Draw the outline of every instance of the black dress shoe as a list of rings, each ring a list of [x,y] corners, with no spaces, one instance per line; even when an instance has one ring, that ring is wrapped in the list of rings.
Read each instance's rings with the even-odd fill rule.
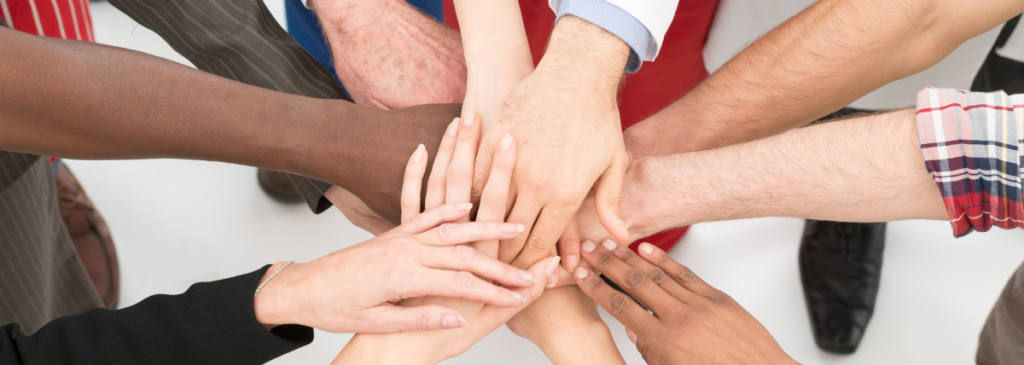
[[[298,191],[291,182],[286,173],[272,170],[262,169],[258,169],[258,181],[261,188],[267,195],[276,201],[287,204],[294,204],[301,203],[303,200]]]
[[[833,353],[848,354],[855,352],[872,315],[879,286],[885,239],[885,223],[847,223],[807,220],[799,254],[799,265],[805,297],[816,342],[820,349]]]

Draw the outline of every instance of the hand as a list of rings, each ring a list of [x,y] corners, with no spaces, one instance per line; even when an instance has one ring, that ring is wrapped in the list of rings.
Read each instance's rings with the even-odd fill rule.
[[[416,298],[404,301],[400,305],[442,304],[459,310],[469,325],[458,329],[439,332],[411,331],[387,334],[357,334],[346,346],[335,360],[334,364],[351,363],[408,363],[433,364],[462,353],[479,340],[503,324],[525,306],[506,308],[471,301],[442,298]],[[428,182],[424,206],[428,209],[441,204],[468,204],[476,146],[482,125],[477,119],[464,124],[461,119],[456,118],[451,124],[441,143]],[[483,194],[476,224],[499,224],[504,214],[509,182],[515,162],[515,143],[511,136],[506,136],[496,153],[491,175]],[[403,221],[418,221],[424,213],[420,213],[420,188],[427,165],[424,159],[414,157],[407,167],[402,198]],[[539,280],[526,290],[516,290],[525,304],[539,297],[558,265],[558,258],[540,261],[529,269]],[[483,240],[474,244],[483,254],[493,256],[497,254],[497,240]]]
[[[459,33],[418,11],[402,0],[316,0],[314,5],[333,54],[333,59],[338,76],[355,102],[380,109],[394,109],[424,104],[461,102],[465,94],[466,67]]]
[[[583,257],[588,262],[652,311],[652,316],[627,296],[611,288],[596,275],[584,268],[577,269],[575,276],[582,290],[626,326],[628,335],[648,364],[795,364],[763,326],[730,297],[707,284],[687,268],[674,261],[663,251],[647,243],[641,244],[639,256],[623,245],[606,240],[600,246],[588,241],[583,244]]]
[[[545,290],[541,297],[513,317],[506,324],[511,331],[537,345],[554,364],[564,365],[571,364],[625,364],[624,360],[618,350],[607,326],[599,315],[595,302],[584,294],[577,285]]]
[[[499,262],[461,244],[467,242],[498,239],[514,236],[519,232],[519,225],[500,223],[450,223],[466,217],[471,209],[471,204],[449,204],[422,213],[414,220],[376,238],[336,252],[309,263],[297,263],[287,268],[265,286],[255,299],[256,318],[267,327],[285,324],[300,324],[330,332],[385,332],[458,328],[465,324],[465,318],[456,310],[438,305],[432,305],[404,308],[392,304],[407,298],[426,296],[443,296],[478,301],[499,307],[519,307],[523,302],[523,295],[478,279],[473,274],[508,286],[528,287],[534,284],[536,275]],[[417,152],[421,159],[425,152],[422,146]]]
[[[572,217],[593,187],[599,221],[618,238],[625,239],[629,236],[620,218],[620,198],[622,181],[628,161],[622,138],[615,93],[629,52],[628,46],[613,35],[594,25],[572,16],[566,16],[560,20],[552,35],[551,46],[536,70],[520,83],[506,99],[495,123],[489,125],[478,153],[474,192],[479,192],[487,178],[488,166],[502,136],[510,133],[522,146],[513,176],[511,201],[515,201],[507,221],[522,223],[532,228],[529,233],[502,244],[499,259],[519,267],[527,267],[550,253]]]
[[[395,228],[393,225],[382,219],[368,207],[357,197],[351,193],[336,185],[332,185],[324,194],[327,199],[333,203],[352,224],[369,232],[376,236],[382,234]]]

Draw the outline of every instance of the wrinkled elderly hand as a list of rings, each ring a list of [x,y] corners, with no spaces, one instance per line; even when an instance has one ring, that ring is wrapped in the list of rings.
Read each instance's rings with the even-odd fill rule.
[[[653,364],[795,364],[763,326],[729,296],[707,284],[686,267],[673,260],[663,251],[647,243],[641,244],[639,256],[625,246],[608,240],[599,245],[586,241],[583,245],[583,258],[654,313],[651,315],[628,296],[613,289],[591,271],[580,267],[575,274],[579,287],[626,326],[628,335],[647,362]]]

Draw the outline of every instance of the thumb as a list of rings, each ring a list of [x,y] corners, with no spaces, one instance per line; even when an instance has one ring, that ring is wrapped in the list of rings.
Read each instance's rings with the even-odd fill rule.
[[[458,310],[435,304],[410,307],[402,307],[388,303],[377,319],[371,319],[371,332],[386,333],[416,330],[432,330],[461,328],[467,325],[465,318]]]
[[[617,241],[628,243],[629,239],[629,233],[622,219],[622,190],[623,182],[628,161],[626,157],[620,154],[613,163],[598,180],[595,187],[595,209],[599,220],[605,228]]]

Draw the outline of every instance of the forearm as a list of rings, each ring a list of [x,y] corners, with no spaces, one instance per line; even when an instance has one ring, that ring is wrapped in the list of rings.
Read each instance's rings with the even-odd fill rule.
[[[466,66],[462,45],[456,32],[419,12],[403,0],[352,1],[348,0],[315,0],[314,7],[334,56],[333,60],[338,76],[357,103],[383,109],[391,109],[431,103],[457,103],[463,101],[466,84]]]
[[[575,365],[626,364],[619,351],[608,328],[604,323],[600,321],[596,323],[589,323],[576,326],[559,328],[543,340],[530,340],[540,348],[552,363],[556,365]]]
[[[465,107],[480,114],[486,126],[493,121],[506,95],[523,79],[533,71],[533,62],[518,1],[508,0],[486,2],[467,0],[455,0],[454,5],[460,20],[459,24],[466,59],[467,73],[467,91]]]
[[[624,194],[624,215],[633,234],[640,237],[665,229],[701,222],[761,217],[795,217],[852,222],[872,222],[911,219],[947,219],[941,195],[925,166],[919,143],[913,109],[811,126],[761,140],[712,150],[642,159],[627,176]]]
[[[397,220],[403,163],[420,142],[436,151],[436,141],[443,132],[444,123],[433,123],[458,114],[458,106],[429,106],[386,112],[371,110],[347,102],[313,99],[275,92],[231,81],[137,52],[100,45],[35,37],[4,28],[0,30],[0,43],[16,51],[0,56],[0,86],[0,149],[71,158],[96,159],[179,158],[228,162],[291,172],[332,182],[354,193],[387,218]]]
[[[955,0],[901,1],[863,0],[849,1],[827,0],[818,2],[757,40],[686,96],[627,133],[627,145],[637,157],[703,150],[761,138],[801,126],[846,106],[867,93],[890,82],[923,70],[940,61],[963,42],[996,26],[1024,10],[1024,2],[1001,0],[982,3]]]

